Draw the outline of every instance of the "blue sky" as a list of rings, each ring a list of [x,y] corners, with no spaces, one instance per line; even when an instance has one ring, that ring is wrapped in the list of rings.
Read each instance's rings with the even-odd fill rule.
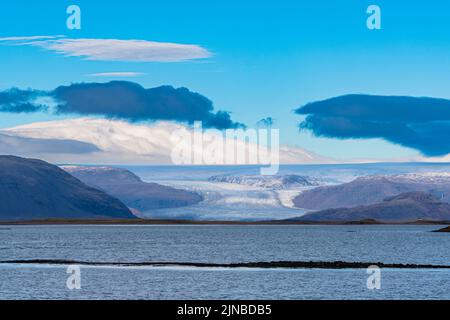
[[[212,100],[216,108],[232,112],[233,120],[253,125],[262,118],[270,116],[276,119],[276,126],[280,128],[282,142],[303,147],[323,155],[340,158],[359,157],[363,158],[408,156],[418,152],[375,139],[369,140],[342,140],[312,137],[310,133],[298,133],[298,124],[303,118],[292,111],[305,103],[351,93],[423,96],[450,98],[450,52],[448,16],[450,12],[450,4],[443,1],[326,0],[298,1],[159,1],[58,1],[44,0],[38,1],[2,1],[0,13],[0,37],[48,35],[64,35],[70,38],[133,39],[198,45],[212,53],[210,58],[180,62],[148,62],[90,61],[77,57],[67,57],[41,48],[28,46],[0,46],[0,89],[15,87],[51,90],[60,85],[68,85],[75,82],[101,82],[125,78],[111,77],[93,77],[89,74],[111,72],[138,72],[144,75],[126,79],[148,87],[164,85],[183,86],[206,96]],[[46,114],[0,114],[0,127],[9,127],[18,124],[57,118]],[[366,27],[366,8],[371,4],[378,4],[382,11],[382,30],[369,31]],[[67,30],[65,9],[72,4],[80,5],[82,12],[82,30]]]

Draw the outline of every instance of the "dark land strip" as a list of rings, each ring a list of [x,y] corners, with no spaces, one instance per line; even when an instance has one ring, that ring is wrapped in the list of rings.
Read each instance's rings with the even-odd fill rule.
[[[105,266],[128,267],[143,267],[147,266],[154,267],[187,267],[210,268],[253,268],[274,269],[278,268],[297,269],[365,269],[371,266],[376,266],[380,268],[407,269],[450,269],[450,265],[409,264],[372,263],[362,262],[326,261],[281,261],[259,262],[225,263],[208,263],[186,262],[96,262],[69,260],[47,259],[35,259],[31,260],[10,260],[0,261],[0,264],[16,264],[39,265],[69,265],[92,266]]]

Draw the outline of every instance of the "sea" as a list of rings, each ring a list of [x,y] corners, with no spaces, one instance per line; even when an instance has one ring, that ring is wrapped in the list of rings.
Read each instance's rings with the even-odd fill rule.
[[[199,300],[222,299],[371,299],[450,299],[450,269],[400,269],[380,268],[379,273],[379,287],[367,286],[372,273],[366,269],[282,269],[162,266],[130,266],[104,265],[80,266],[70,263],[55,265],[37,263],[27,264],[19,262],[38,259],[110,263],[173,262],[184,263],[224,263],[286,261],[343,261],[375,263],[388,263],[450,265],[450,234],[430,232],[441,227],[432,225],[422,226],[415,225],[395,226],[380,225],[372,226],[310,226],[212,225],[98,226],[79,225],[75,226],[3,226],[0,230],[0,260],[17,262],[0,264],[0,299],[178,299]],[[71,286],[74,267],[78,267],[78,286]]]

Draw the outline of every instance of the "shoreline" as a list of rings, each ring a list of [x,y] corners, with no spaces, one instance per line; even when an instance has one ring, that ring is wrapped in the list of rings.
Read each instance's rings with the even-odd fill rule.
[[[435,232],[444,233],[450,233],[450,226],[437,230],[433,231]]]
[[[4,221],[0,221],[0,226],[15,226],[38,225],[131,225],[129,226],[138,225],[241,225],[245,226],[246,225],[252,226],[253,225],[443,225],[447,226],[450,225],[450,221],[424,221],[426,220],[407,222],[384,222],[372,220],[350,221],[328,221],[324,222],[320,221],[292,221],[280,220],[258,221],[225,221],[203,220],[188,220],[166,219],[102,219],[96,220],[74,219],[45,219],[43,220]]]

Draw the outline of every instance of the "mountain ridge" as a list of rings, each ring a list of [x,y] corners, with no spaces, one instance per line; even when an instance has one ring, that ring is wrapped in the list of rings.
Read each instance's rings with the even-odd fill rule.
[[[450,174],[445,172],[441,173],[427,172],[429,173],[390,175],[376,175],[361,177],[347,183],[331,186],[323,186],[310,190],[306,190],[294,198],[293,201],[296,207],[311,210],[320,210],[374,204],[378,203],[389,197],[408,192],[423,192],[432,194],[445,202],[450,202]]]
[[[15,156],[1,155],[0,160],[0,220],[23,220],[38,219],[61,218],[65,219],[70,218],[96,219],[109,218],[119,218],[132,219],[136,218],[126,206],[118,199],[109,195],[102,191],[88,186],[58,167],[41,160],[21,158]]]
[[[450,220],[450,204],[441,201],[433,195],[422,192],[408,192],[395,196],[386,198],[382,202],[375,204],[359,206],[348,208],[344,208],[328,209],[320,211],[308,213],[301,217],[290,219],[296,221],[351,221],[374,220],[382,222],[408,222],[424,220],[431,221],[443,221]]]
[[[156,183],[142,181],[137,175],[126,169],[106,166],[62,166],[62,168],[88,185],[99,189],[118,198],[137,214],[143,212],[163,208],[176,208],[195,204],[203,200],[202,196],[194,192],[183,190],[161,185]]]
[[[292,188],[299,187],[305,187],[318,186],[319,184],[316,180],[306,176],[295,175],[293,174],[286,175],[263,176],[259,175],[217,175],[213,176],[208,179],[209,182],[214,182],[236,184],[275,190],[279,190]]]

